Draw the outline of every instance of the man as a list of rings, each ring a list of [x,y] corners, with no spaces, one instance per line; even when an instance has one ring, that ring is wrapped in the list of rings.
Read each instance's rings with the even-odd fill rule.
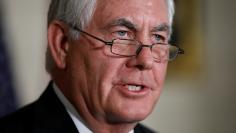
[[[173,59],[181,52],[178,47],[167,44],[170,36],[173,13],[173,0],[65,0],[52,0],[49,11],[48,18],[48,40],[47,69],[53,79],[41,97],[34,103],[1,120],[0,125],[1,133],[9,132],[20,133],[26,132],[33,133],[92,133],[152,133],[153,131],[138,123],[147,117],[152,111],[159,98],[164,82],[168,61]]]

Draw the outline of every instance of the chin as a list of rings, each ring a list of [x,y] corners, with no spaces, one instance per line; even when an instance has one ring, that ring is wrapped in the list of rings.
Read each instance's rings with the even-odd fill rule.
[[[107,119],[111,122],[116,123],[136,123],[143,120],[149,116],[149,115],[153,110],[158,100],[159,96],[159,91],[157,91],[155,95],[154,92],[150,90],[142,92],[130,92],[126,90],[125,91],[122,87],[120,88],[112,89],[116,91],[110,94],[114,94],[112,95],[111,95],[105,100],[103,108]]]
[[[148,117],[148,116],[152,111],[152,109],[146,109],[142,108],[144,109],[134,108],[136,109],[123,109],[122,111],[118,112],[114,112],[109,114],[108,121],[112,123],[136,123],[141,121]]]

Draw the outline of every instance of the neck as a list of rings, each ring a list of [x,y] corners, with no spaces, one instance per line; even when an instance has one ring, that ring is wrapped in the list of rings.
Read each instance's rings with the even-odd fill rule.
[[[136,124],[130,123],[118,123],[120,124],[116,123],[116,124],[109,123],[105,121],[99,121],[95,119],[88,121],[88,126],[89,124],[92,130],[93,131],[97,133],[127,133],[134,129],[135,125]]]
[[[74,114],[75,117],[80,121],[88,128],[92,131],[96,133],[127,133],[133,130],[136,124],[136,122],[133,123],[129,122],[112,122],[111,120],[107,120],[103,118],[105,117],[98,117],[101,116],[105,116],[103,115],[96,115],[94,112],[90,111],[89,110],[85,103],[86,103],[82,97],[81,95],[79,96],[74,97],[73,94],[79,94],[81,94],[77,92],[69,93],[64,89],[62,88],[64,87],[62,84],[62,86],[56,82],[55,83],[57,87],[68,101],[69,102],[71,106],[66,106],[65,104],[66,108],[70,110],[70,113]]]
[[[88,128],[92,131],[96,133],[127,133],[133,130],[135,126],[138,123],[134,123],[116,122],[112,122],[105,119],[103,118],[105,117],[101,117],[94,115],[94,113],[90,111],[89,110],[85,104],[81,104],[84,103],[85,103],[81,97],[81,96],[77,98],[79,99],[72,100],[72,99],[70,100],[76,109],[80,116],[83,120]],[[79,104],[75,104],[79,102],[72,102],[75,101],[80,101],[80,103]]]

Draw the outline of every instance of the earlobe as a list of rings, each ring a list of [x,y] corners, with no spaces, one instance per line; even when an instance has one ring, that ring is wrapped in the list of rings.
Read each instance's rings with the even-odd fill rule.
[[[68,39],[66,35],[67,31],[65,26],[61,22],[57,21],[55,21],[51,23],[50,24],[48,27],[48,45],[52,56],[58,68],[63,69],[66,67],[66,58],[69,47],[69,44]]]

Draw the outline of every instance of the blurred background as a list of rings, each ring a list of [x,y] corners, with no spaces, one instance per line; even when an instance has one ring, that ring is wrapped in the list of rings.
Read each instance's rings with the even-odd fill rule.
[[[177,44],[185,50],[185,55],[179,56],[177,60],[170,63],[165,88],[159,102],[151,116],[146,120],[143,123],[162,133],[236,133],[236,71],[236,58],[235,29],[236,19],[235,12],[236,0],[176,0],[176,15],[174,27],[174,34],[172,42]],[[47,26],[46,22],[49,0],[1,0],[0,3],[0,80],[0,117],[37,99],[46,87],[50,79],[45,70],[45,54],[47,42],[46,35]]]

